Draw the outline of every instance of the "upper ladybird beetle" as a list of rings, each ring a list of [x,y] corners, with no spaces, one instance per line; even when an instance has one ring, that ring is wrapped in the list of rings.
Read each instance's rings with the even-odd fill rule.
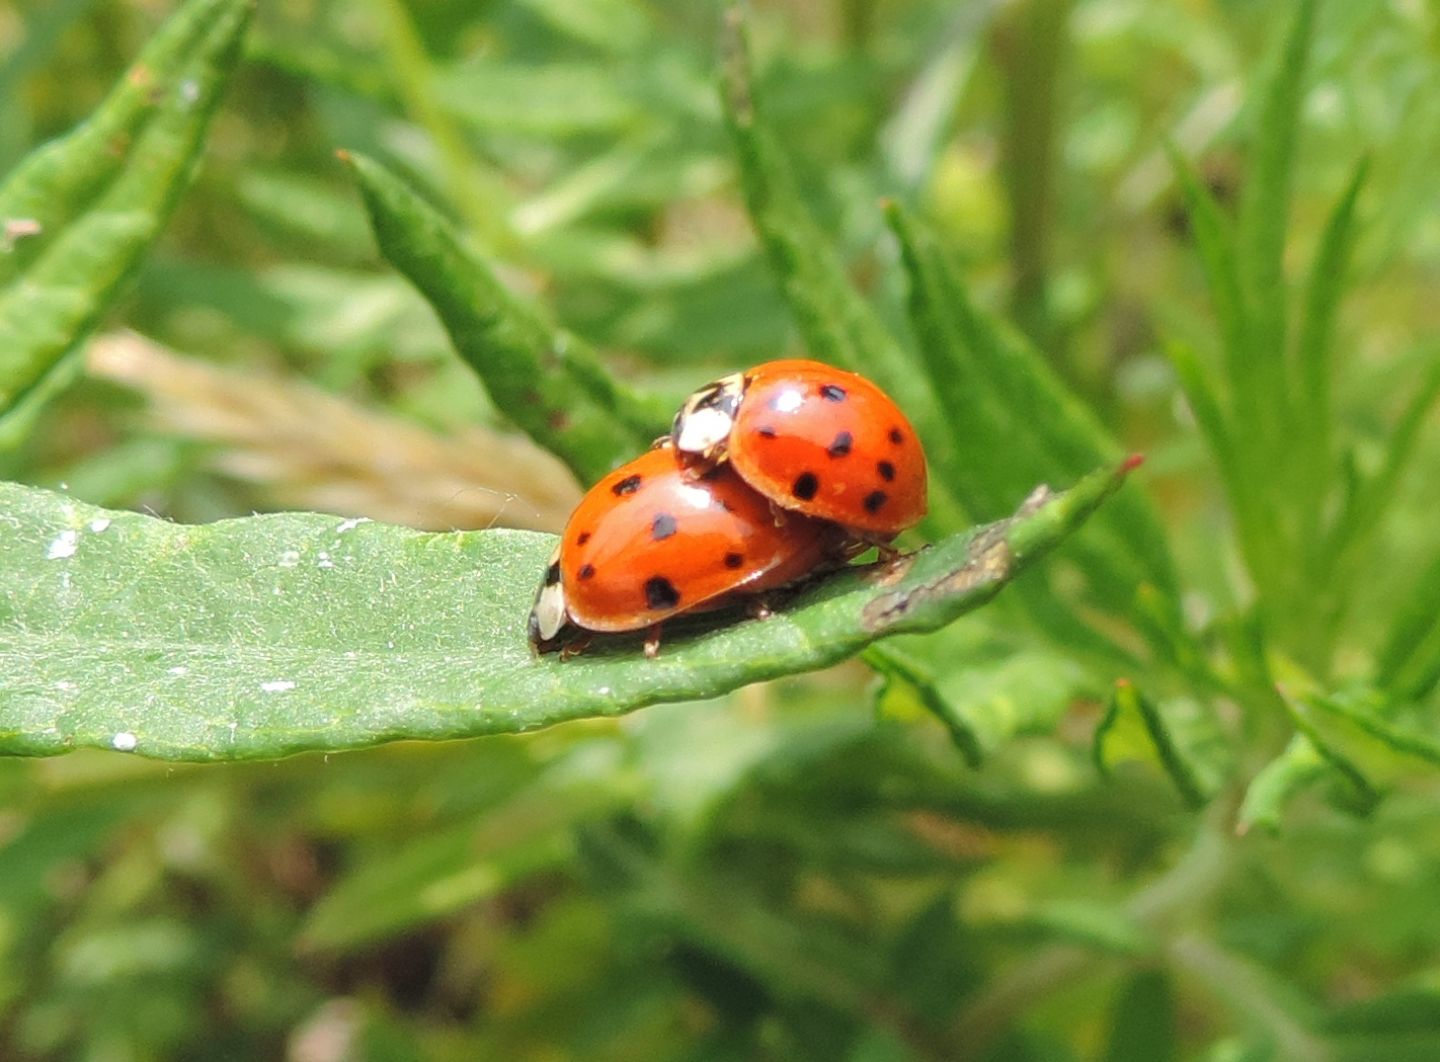
[[[713,467],[726,461],[746,483],[782,508],[839,524],[861,539],[885,541],[921,520],[927,509],[927,472],[924,451],[910,422],[884,390],[862,376],[811,360],[784,358],[712,382],[690,396],[676,415],[670,436],[676,449],[700,466]]]
[[[591,488],[573,512],[547,568],[527,625],[532,645],[542,653],[563,647],[575,627],[582,645],[585,632],[618,632],[650,628],[645,654],[653,657],[658,650],[658,624],[675,614],[721,606],[740,596],[776,589],[846,557],[842,532],[827,523],[797,515],[777,525],[768,501],[744,483],[729,467],[717,466],[698,478],[690,473],[668,441],[608,474]]]

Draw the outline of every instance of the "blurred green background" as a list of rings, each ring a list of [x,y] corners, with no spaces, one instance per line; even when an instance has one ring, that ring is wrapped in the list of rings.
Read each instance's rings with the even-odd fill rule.
[[[976,768],[907,692],[855,664],[695,703],[530,735],[226,767],[174,767],[110,754],[0,763],[0,1058],[583,1059],[1430,1059],[1440,1057],[1440,790],[1432,766],[1397,769],[1384,798],[1360,814],[1333,779],[1299,793],[1275,830],[1235,831],[1238,783],[1195,812],[1152,765],[1097,772],[1090,743],[1116,675],[1083,669],[1004,601],[947,631],[948,693],[974,715],[1015,719]],[[716,88],[719,8],[701,0],[304,1],[262,4],[193,186],[91,352],[89,375],[46,410],[25,445],[0,455],[0,476],[189,522],[297,506],[439,528],[495,524],[557,529],[577,487],[534,445],[511,436],[420,296],[377,257],[359,199],[334,150],[359,149],[408,176],[619,373],[674,398],[715,374],[799,348],[792,319],[748,224]],[[1145,487],[1163,512],[1197,629],[1245,596],[1221,487],[1162,348],[1174,337],[1213,347],[1213,313],[1164,144],[1169,139],[1228,211],[1247,175],[1247,90],[1270,66],[1294,5],[1243,0],[769,0],[751,11],[759,87],[809,204],[860,285],[898,328],[904,281],[877,202],[896,195],[928,216],[988,308],[1010,317],[1129,447],[1149,453]],[[1338,336],[1337,410],[1362,469],[1374,464],[1424,365],[1440,313],[1440,4],[1326,3],[1311,51],[1288,248],[1296,268],[1307,263],[1358,158],[1372,163]],[[158,0],[0,3],[0,173],[89,114],[173,6]],[[1358,580],[1335,672],[1363,671],[1412,573],[1434,553],[1433,490],[1440,446],[1432,415]],[[1221,698],[1213,761],[1255,765],[1257,753]],[[380,440],[405,457],[390,468],[355,460]],[[1434,733],[1433,681],[1410,721]],[[1195,703],[1174,695],[1167,709],[1182,722]]]

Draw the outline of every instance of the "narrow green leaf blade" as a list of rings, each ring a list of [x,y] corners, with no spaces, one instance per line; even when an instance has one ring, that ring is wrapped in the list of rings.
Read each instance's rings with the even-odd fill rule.
[[[1391,628],[1377,660],[1376,681],[1378,686],[1401,698],[1419,698],[1440,679],[1440,553],[1434,559],[1415,580],[1405,599],[1396,610]]]
[[[1248,301],[1250,326],[1246,355],[1233,366],[1237,373],[1231,381],[1239,415],[1268,414],[1268,420],[1256,424],[1278,429],[1287,424],[1290,403],[1286,385],[1285,360],[1287,295],[1283,264],[1301,105],[1318,0],[1297,0],[1276,65],[1260,90],[1249,145],[1253,168],[1242,190],[1238,244],[1240,278]],[[1284,437],[1269,439],[1280,445]]]
[[[0,256],[0,420],[52,374],[60,362],[90,331],[163,226],[190,175],[210,119],[234,65],[254,0],[193,0],[166,25],[91,119],[67,136],[36,151],[0,186],[0,213],[10,250]]]
[[[984,456],[964,466],[960,494],[985,505],[1057,467],[1072,475],[1114,457],[1122,449],[1086,404],[1069,390],[1034,346],[982,312],[974,303],[958,271],[932,235],[895,202],[886,207],[887,218],[899,240],[910,283],[910,307],[924,362],[960,451]],[[1130,611],[1139,586],[1151,585],[1163,596],[1165,606],[1179,616],[1177,580],[1160,521],[1141,493],[1129,493],[1077,541],[1074,548],[1099,597],[1118,613]]]
[[[347,153],[342,156],[355,173],[382,254],[432,303],[460,355],[482,379],[496,405],[520,428],[559,457],[585,482],[590,483],[646,447],[668,425],[655,419],[654,410],[615,382],[581,340],[545,322],[538,311],[507,290],[490,264],[464,247],[449,223],[401,179],[368,157]]]
[[[1053,650],[1019,650],[999,660],[944,666],[945,654],[952,648],[943,642],[932,645],[901,640],[879,643],[868,648],[861,657],[889,680],[910,690],[922,706],[945,726],[968,763],[976,766],[1019,734],[1049,732],[1078,697],[1094,692],[1095,684],[1078,662]]]
[[[862,373],[880,383],[904,409],[924,441],[931,461],[941,473],[931,488],[947,489],[958,480],[963,467],[934,399],[908,354],[881,322],[879,316],[851,284],[835,248],[820,229],[798,191],[785,158],[757,103],[742,9],[733,7],[727,14],[724,33],[723,104],[737,153],[744,194],[752,222],[810,351],[816,358]]]
[[[306,750],[361,747],[399,738],[451,738],[523,731],[578,718],[619,714],[648,704],[713,696],[754,681],[835,664],[888,634],[934,630],[982,604],[1071,533],[1121,484],[1129,465],[1091,475],[1064,494],[1037,491],[1013,518],[957,535],[908,558],[893,571],[851,570],[820,580],[768,620],[743,622],[712,615],[672,624],[660,660],[646,660],[633,639],[609,639],[579,659],[535,658],[525,640],[525,620],[554,536],[509,530],[435,534],[314,514],[276,514],[191,527],[84,505],[62,495],[12,484],[0,488],[0,753],[50,755],[89,745],[177,760],[218,760],[273,757]]]
[[[1317,732],[1323,734],[1328,742],[1344,750],[1347,757],[1361,766],[1370,777],[1386,780],[1397,776],[1419,764],[1440,768],[1440,743],[1428,736],[1390,723],[1376,711],[1376,698],[1332,695],[1295,699],[1296,708],[1305,715]]]
[[[1191,232],[1195,240],[1210,296],[1219,323],[1229,376],[1232,380],[1242,369],[1238,364],[1245,356],[1245,337],[1248,331],[1248,314],[1242,290],[1235,235],[1229,221],[1188,160],[1170,146],[1169,156],[1187,212]],[[1224,413],[1223,403],[1229,399],[1228,389],[1223,389],[1202,370],[1206,391],[1216,396],[1216,406]]]
[[[1369,169],[1369,158],[1361,160],[1326,225],[1310,272],[1295,353],[1295,393],[1298,404],[1296,423],[1299,433],[1297,442],[1304,454],[1295,464],[1303,479],[1300,489],[1306,509],[1305,525],[1310,542],[1319,542],[1321,515],[1328,478],[1333,472],[1331,425],[1335,415],[1332,408],[1333,344],[1334,327],[1354,243],[1354,211]]]
[[[1118,680],[1115,685],[1107,712],[1095,732],[1092,750],[1097,768],[1108,777],[1115,763],[1127,760],[1155,763],[1168,775],[1187,804],[1194,808],[1202,807],[1208,799],[1206,787],[1186,752],[1182,750],[1165,718],[1154,703],[1143,696],[1129,680]]]

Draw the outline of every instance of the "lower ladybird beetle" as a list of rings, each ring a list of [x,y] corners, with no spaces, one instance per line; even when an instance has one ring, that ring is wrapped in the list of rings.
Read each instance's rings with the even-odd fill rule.
[[[813,360],[787,359],[769,362],[713,382],[690,395],[675,418],[670,436],[676,449],[700,471],[727,462],[743,480],[779,508],[837,523],[861,540],[882,544],[919,521],[927,510],[927,470],[924,452],[913,426],[886,392],[864,377]]]
[[[746,596],[779,588],[846,559],[845,535],[837,526],[797,515],[777,523],[769,502],[743,482],[728,466],[717,465],[697,477],[688,470],[673,447],[666,442],[610,473],[591,488],[572,514],[548,566],[528,620],[529,639],[537,651],[580,651],[591,632],[620,632],[647,629],[646,656],[657,654],[659,623],[678,614],[723,606]]]

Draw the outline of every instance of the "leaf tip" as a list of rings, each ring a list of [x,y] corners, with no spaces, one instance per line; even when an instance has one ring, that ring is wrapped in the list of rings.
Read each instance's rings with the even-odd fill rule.
[[[1119,470],[1121,474],[1128,474],[1138,468],[1144,463],[1146,459],[1143,453],[1135,452],[1128,455],[1122,463]]]

